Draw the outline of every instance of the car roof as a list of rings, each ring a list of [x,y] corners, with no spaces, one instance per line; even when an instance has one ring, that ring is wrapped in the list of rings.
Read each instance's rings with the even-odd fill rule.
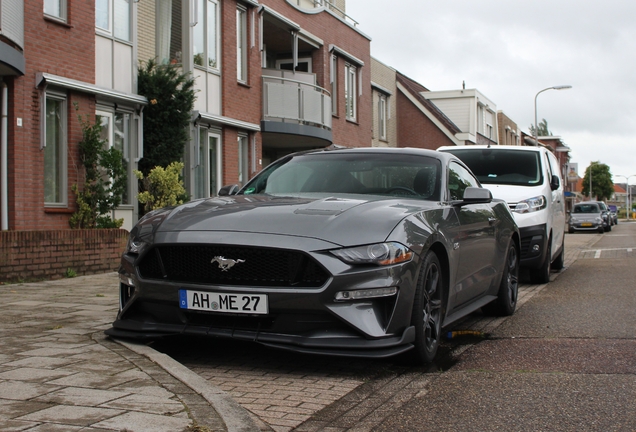
[[[423,156],[435,158],[442,160],[446,162],[450,160],[456,160],[461,162],[457,157],[449,153],[443,153],[436,150],[425,149],[409,147],[402,147],[398,148],[390,147],[354,147],[356,148],[331,146],[327,148],[312,150],[295,153],[289,156],[308,154],[330,153],[333,152],[352,154],[360,153],[399,154],[404,154],[416,156]]]
[[[541,146],[527,146],[505,145],[465,145],[463,146],[442,146],[436,150],[444,152],[443,151],[459,149],[492,149],[490,150],[505,149],[519,151],[529,151],[534,152],[549,151]]]

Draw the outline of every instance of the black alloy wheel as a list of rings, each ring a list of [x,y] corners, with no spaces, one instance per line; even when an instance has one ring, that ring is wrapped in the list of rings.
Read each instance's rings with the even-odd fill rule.
[[[496,300],[482,307],[482,312],[488,315],[495,316],[507,316],[511,315],[515,312],[518,297],[519,275],[519,254],[515,242],[511,241],[508,251]]]
[[[416,328],[415,347],[410,352],[414,363],[421,364],[431,363],[435,357],[439,346],[442,330],[441,326],[444,314],[443,301],[445,289],[445,284],[439,260],[435,252],[429,251],[424,258],[419,275],[414,301],[412,317],[412,324]]]

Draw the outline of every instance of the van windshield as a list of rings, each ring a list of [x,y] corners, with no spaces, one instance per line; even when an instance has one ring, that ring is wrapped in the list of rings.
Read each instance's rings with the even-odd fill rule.
[[[527,186],[536,186],[542,184],[543,180],[542,171],[540,167],[540,152],[530,151],[522,151],[506,149],[477,149],[459,148],[448,151],[460,159],[467,165],[482,184],[497,184]]]

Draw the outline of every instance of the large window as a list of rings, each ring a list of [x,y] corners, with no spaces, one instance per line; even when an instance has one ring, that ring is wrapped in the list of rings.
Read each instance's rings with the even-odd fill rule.
[[[345,67],[345,96],[346,118],[353,121],[357,121],[357,72],[356,67],[346,62]]]
[[[337,60],[337,56],[333,55],[331,56],[330,73],[331,96],[332,108],[332,115],[337,115],[337,107],[338,109],[337,101],[338,97],[337,96],[337,83],[338,79],[337,74],[338,69],[337,66],[338,62]]]
[[[216,196],[221,186],[222,167],[221,162],[221,144],[220,131],[212,131],[205,128],[198,128],[198,139],[195,157],[194,178],[194,194],[193,198],[203,198],[211,196]]]
[[[52,17],[65,21],[67,17],[66,8],[67,10],[66,0],[44,0],[44,13]]]
[[[195,18],[193,48],[193,57],[194,65],[209,69],[219,69],[218,42],[218,5],[216,1],[208,0],[194,0],[198,3],[195,9]]]
[[[45,130],[44,135],[45,139],[43,152],[44,154],[44,201],[46,206],[65,206],[67,203],[67,159],[66,136],[66,115],[67,117],[66,99],[62,96],[56,96],[52,94],[47,94],[45,112]]]
[[[237,79],[241,82],[247,82],[247,12],[243,7],[239,6],[237,9],[237,51]]]
[[[127,180],[126,187],[122,196],[121,205],[132,204],[131,196],[132,192],[132,183],[134,176],[129,172],[131,157],[130,153],[131,147],[131,135],[132,127],[131,123],[132,115],[128,113],[101,111],[96,111],[96,115],[99,116],[102,128],[100,137],[105,143],[106,148],[114,147],[122,153],[122,165],[127,176]]]
[[[248,135],[240,134],[238,138],[238,144],[239,166],[239,182],[241,186],[245,185],[249,179],[249,154]]]
[[[132,0],[95,0],[95,23],[98,30],[102,33],[124,41],[131,42],[131,32]]]
[[[379,93],[378,108],[378,129],[379,139],[383,140],[387,140],[387,119],[388,115],[387,104],[387,96]]]

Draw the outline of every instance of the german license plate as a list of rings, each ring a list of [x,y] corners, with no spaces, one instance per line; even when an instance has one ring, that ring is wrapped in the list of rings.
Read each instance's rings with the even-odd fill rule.
[[[584,227],[591,227],[592,225],[592,223],[581,223],[581,226]]]
[[[179,292],[179,306],[183,309],[215,312],[230,313],[257,314],[268,314],[268,297],[264,294],[219,293],[215,292],[205,292],[181,289]]]

